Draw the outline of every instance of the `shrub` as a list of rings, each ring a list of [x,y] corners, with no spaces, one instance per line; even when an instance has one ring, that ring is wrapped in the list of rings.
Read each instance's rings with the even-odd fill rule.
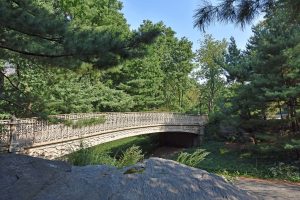
[[[109,153],[110,152],[105,152],[97,153],[89,151],[89,149],[80,149],[80,150],[68,156],[67,157],[68,162],[72,163],[73,165],[80,166],[98,164],[103,164],[108,165],[115,166],[117,161],[116,160],[115,158],[110,156]]]
[[[62,119],[54,117],[50,117],[46,116],[46,117],[40,119],[46,120],[51,124],[59,124],[61,123],[65,125],[66,126],[74,128],[81,128],[89,126],[92,126],[105,123],[106,121],[106,120],[105,116],[101,116],[92,118],[82,119],[74,120],[66,119]]]
[[[300,181],[300,175],[299,168],[295,166],[286,164],[284,163],[279,163],[278,165],[270,168],[269,169],[270,174],[272,178],[286,179],[289,180],[296,181]]]
[[[204,149],[199,149],[197,150],[191,154],[186,152],[181,152],[177,159],[177,162],[193,167],[195,167],[199,166],[200,162],[204,160],[209,153],[210,155],[210,152],[208,152]]]
[[[252,119],[248,120],[243,120],[241,123],[241,128],[247,131],[253,132],[256,131],[273,131],[284,130],[288,128],[288,124],[289,124],[288,120],[272,119],[267,120],[257,119]]]
[[[71,154],[66,157],[68,161],[69,162],[74,165],[80,166],[89,165],[103,164],[108,165],[115,166],[120,168],[126,166],[133,165],[142,160],[143,160],[144,156],[141,149],[137,146],[133,146],[123,151],[119,159],[117,159],[115,155],[114,157],[110,155],[111,153],[107,151],[102,152],[98,152],[92,151],[89,149],[81,149],[78,151]]]
[[[124,152],[123,152],[119,160],[117,160],[116,166],[121,168],[122,167],[133,165],[137,163],[138,162],[143,160],[144,156],[142,153],[142,150],[137,146],[133,146],[129,148]]]
[[[300,140],[293,139],[292,138],[290,142],[285,144],[284,149],[289,150],[300,150]]]
[[[229,141],[233,142],[237,140],[239,136],[240,128],[240,120],[238,117],[234,116],[229,116],[223,113],[219,112],[212,114],[209,117],[209,122],[207,126],[206,127],[206,138],[209,139],[223,141]]]

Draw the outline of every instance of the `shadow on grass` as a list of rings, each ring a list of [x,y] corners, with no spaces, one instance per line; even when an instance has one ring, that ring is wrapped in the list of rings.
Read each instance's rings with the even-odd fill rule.
[[[142,154],[146,157],[151,154],[151,152],[159,146],[159,138],[157,134],[153,134],[149,135],[145,135],[126,138],[106,143],[101,144],[93,147],[88,148],[84,148],[80,150],[66,156],[66,160],[72,164],[81,166],[93,164],[104,164],[113,165],[122,155],[125,151],[133,146],[138,146],[142,150]],[[84,143],[83,146],[84,147]]]
[[[121,154],[122,152],[131,147],[135,145],[135,146],[139,146],[143,153],[146,157],[151,154],[151,152],[155,150],[156,148],[160,146],[159,137],[159,133],[157,134],[147,135],[137,136],[130,140],[118,145],[119,146],[113,146],[108,150],[110,155],[118,158]]]

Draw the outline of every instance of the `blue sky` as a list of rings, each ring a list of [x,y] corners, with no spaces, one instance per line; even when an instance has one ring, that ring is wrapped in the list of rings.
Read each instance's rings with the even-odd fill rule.
[[[161,21],[165,24],[173,29],[177,33],[177,37],[186,37],[193,42],[193,48],[194,50],[199,48],[199,42],[203,37],[203,33],[197,29],[193,27],[193,15],[195,10],[197,6],[201,4],[202,0],[121,0],[124,6],[122,11],[124,14],[127,21],[131,26],[132,29],[137,29],[142,22],[144,20],[148,19],[155,23]],[[244,30],[232,24],[217,23],[211,25],[206,29],[206,33],[212,34],[214,38],[220,40],[224,38],[229,39],[232,35],[236,40],[237,44],[239,48],[244,48],[247,41],[251,35],[251,25],[247,25]],[[217,0],[213,0],[212,2],[217,2]],[[255,20],[255,22],[259,20]]]

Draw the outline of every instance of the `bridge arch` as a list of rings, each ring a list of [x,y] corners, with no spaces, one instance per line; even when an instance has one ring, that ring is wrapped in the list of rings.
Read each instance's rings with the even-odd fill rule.
[[[187,115],[170,113],[90,113],[88,114],[78,114],[60,115],[52,116],[60,119],[76,121],[83,119],[87,119],[104,117],[106,122],[79,128],[69,127],[62,123],[58,124],[52,124],[46,121],[39,120],[35,118],[27,119],[19,119],[11,121],[0,121],[6,132],[0,141],[0,148],[5,149],[6,146],[8,151],[27,154],[33,156],[54,159],[78,150],[83,147],[87,148],[108,142],[128,137],[147,134],[156,133],[177,132],[197,135],[195,142],[196,145],[200,143],[204,132],[204,126],[208,119],[204,116]]]

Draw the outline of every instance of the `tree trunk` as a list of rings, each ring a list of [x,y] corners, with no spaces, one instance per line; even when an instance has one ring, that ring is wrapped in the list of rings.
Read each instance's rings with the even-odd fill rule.
[[[212,104],[211,100],[208,100],[208,113],[210,114],[212,110]]]
[[[20,68],[19,64],[16,64],[15,67],[16,67],[17,81],[16,86],[18,87],[20,83],[21,75]]]
[[[266,107],[264,106],[261,111],[261,113],[263,117],[264,120],[267,120]]]
[[[289,103],[289,114],[291,122],[291,128],[294,133],[298,132],[299,130],[299,126],[297,117],[296,106],[296,98],[290,98]]]
[[[278,105],[280,114],[281,120],[283,120],[282,109],[280,103],[280,101],[278,101]]]
[[[4,76],[1,72],[0,74],[0,95],[3,95],[4,89]]]

